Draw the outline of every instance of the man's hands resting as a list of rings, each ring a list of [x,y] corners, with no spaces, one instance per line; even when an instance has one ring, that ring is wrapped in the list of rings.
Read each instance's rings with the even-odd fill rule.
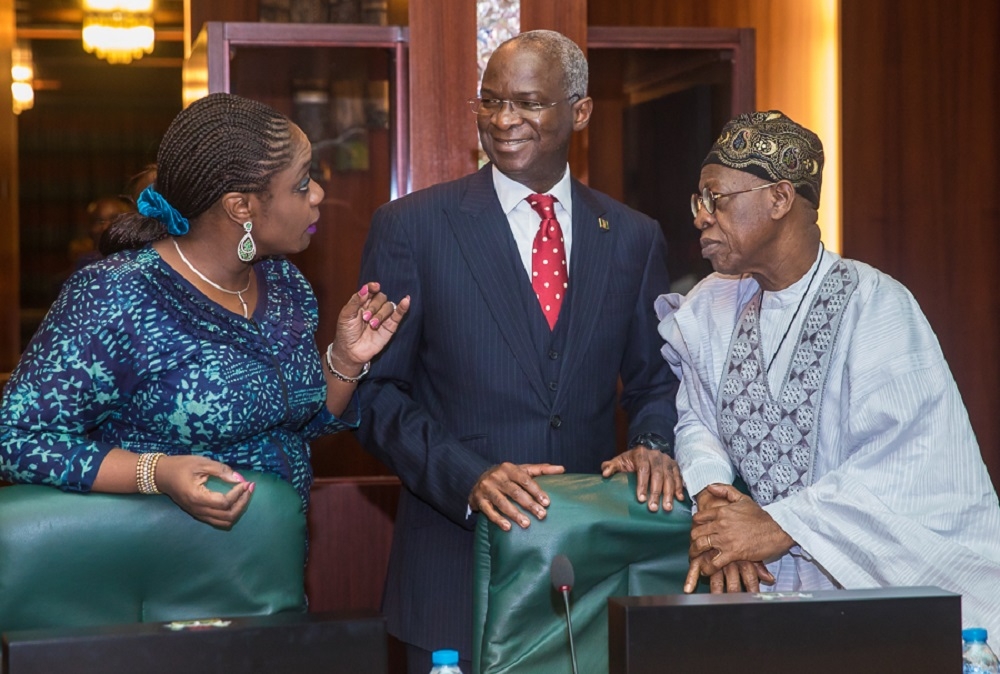
[[[530,525],[529,513],[539,520],[545,518],[550,500],[534,478],[540,475],[551,475],[565,473],[565,467],[551,464],[515,464],[506,462],[490,468],[481,475],[473,488],[468,500],[471,509],[482,514],[506,532],[510,530],[512,521],[523,529]],[[642,446],[637,446],[601,464],[602,475],[606,478],[620,472],[637,473],[637,501],[648,503],[649,511],[657,511],[662,506],[664,511],[672,510],[673,499],[684,500],[683,484],[676,461],[665,453]]]
[[[693,593],[700,575],[710,576],[710,591],[714,593],[748,591],[755,592],[759,590],[759,582],[773,583],[774,579],[761,560],[778,558],[796,543],[765,511],[750,498],[731,485],[711,484],[697,495],[698,511],[693,518],[689,553],[690,563],[684,591]]]
[[[550,500],[533,478],[542,475],[562,474],[565,467],[548,464],[523,464],[517,465],[507,462],[489,468],[482,474],[473,488],[468,500],[471,509],[481,513],[505,531],[510,531],[512,519],[522,528],[529,527],[529,520],[524,511],[530,512],[539,520],[544,519]]]

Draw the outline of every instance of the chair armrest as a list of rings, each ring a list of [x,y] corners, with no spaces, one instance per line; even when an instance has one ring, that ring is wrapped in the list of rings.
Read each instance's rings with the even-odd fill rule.
[[[473,609],[473,670],[482,674],[547,674],[572,671],[563,600],[551,587],[550,564],[555,555],[565,554],[574,566],[575,583],[571,593],[571,613],[579,671],[599,672],[608,670],[608,599],[615,596],[681,594],[687,571],[691,513],[689,503],[674,503],[673,511],[653,513],[635,499],[636,476],[619,474],[605,480],[599,475],[569,474],[536,478],[552,501],[545,520],[532,522],[526,531],[516,527],[506,533],[480,516],[475,535]]]
[[[0,488],[0,632],[28,629],[179,620],[224,616],[258,615],[305,608],[303,585],[306,544],[306,522],[302,503],[293,487],[275,476],[246,471],[243,476],[257,484],[247,510],[230,531],[216,529],[191,517],[164,495],[157,496],[66,493],[48,486],[17,485]],[[208,486],[221,492],[229,486],[213,479]]]

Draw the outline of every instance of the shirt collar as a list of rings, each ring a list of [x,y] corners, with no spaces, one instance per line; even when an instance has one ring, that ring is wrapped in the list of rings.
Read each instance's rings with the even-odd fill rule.
[[[533,192],[530,188],[513,180],[501,172],[494,163],[492,167],[492,173],[495,190],[504,213],[508,215]],[[572,184],[568,162],[563,177],[546,193],[553,195],[566,211],[570,211],[572,190]]]

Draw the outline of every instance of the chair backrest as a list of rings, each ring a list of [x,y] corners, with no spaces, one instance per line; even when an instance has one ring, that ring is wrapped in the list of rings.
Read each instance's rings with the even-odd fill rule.
[[[575,580],[571,595],[571,619],[580,672],[608,672],[608,599],[615,596],[681,594],[687,571],[691,514],[689,504],[674,503],[673,511],[652,513],[635,498],[635,476],[617,475],[607,480],[598,475],[539,476],[538,482],[552,500],[545,520],[532,522],[526,531],[516,527],[505,533],[480,515],[475,538],[473,613],[473,667],[476,674],[548,674],[572,671],[563,598],[553,590],[550,578],[551,561],[556,555],[565,554],[573,564]]]
[[[192,518],[165,496],[118,495],[66,493],[47,486],[17,485],[0,488],[0,632],[29,629],[198,619],[225,616],[243,616],[306,610],[303,587],[307,521],[301,500],[292,486],[276,477],[247,471],[242,474],[257,484],[246,513],[229,531],[217,529]],[[209,487],[220,491],[229,487],[212,479]]]

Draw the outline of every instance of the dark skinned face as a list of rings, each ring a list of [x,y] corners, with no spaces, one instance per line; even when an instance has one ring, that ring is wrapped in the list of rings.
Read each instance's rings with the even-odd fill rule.
[[[570,101],[564,88],[562,67],[544,58],[538,50],[514,44],[497,50],[491,58],[485,72],[481,88],[481,97],[489,98],[525,100],[559,104],[542,111],[537,120],[523,119],[507,105],[493,115],[478,115],[477,121],[482,147],[496,167],[508,177],[538,192],[547,192],[565,173],[572,133],[588,125],[592,104],[591,98]]]

